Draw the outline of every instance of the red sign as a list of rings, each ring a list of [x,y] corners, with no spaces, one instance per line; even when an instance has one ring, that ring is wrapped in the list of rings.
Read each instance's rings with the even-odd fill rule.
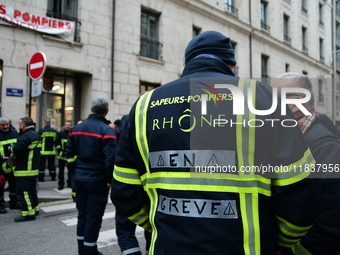
[[[34,53],[29,62],[28,67],[28,72],[31,79],[35,80],[40,79],[43,75],[45,71],[46,67],[46,57],[44,53],[42,52],[38,52]]]

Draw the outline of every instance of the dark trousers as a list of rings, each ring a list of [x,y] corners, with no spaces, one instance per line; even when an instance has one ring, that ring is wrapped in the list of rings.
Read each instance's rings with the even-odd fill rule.
[[[8,173],[4,174],[7,181],[8,181],[9,193],[10,203],[9,201],[10,206],[16,206],[17,204],[16,184],[16,180],[13,172]]]
[[[120,213],[116,211],[115,219],[116,225],[116,234],[118,239],[118,243],[122,252],[125,254],[137,255],[141,255],[143,253],[141,253],[137,239],[135,236],[136,224],[134,223],[125,216]]]
[[[108,199],[108,192],[109,190],[107,186],[106,180],[105,179],[101,181],[90,182],[75,180],[75,184],[77,192],[77,197],[76,204],[78,211],[77,239],[78,241],[78,251],[79,255],[97,255],[99,254],[96,243],[99,235],[99,231],[101,227],[102,219]]]
[[[68,172],[67,187],[73,188],[72,187],[72,180],[74,176],[73,172],[74,174],[75,169],[73,169],[74,167],[74,163],[67,163],[67,161],[63,160],[58,160],[59,169],[58,176],[58,186],[60,187],[64,187],[65,181],[65,174],[64,176],[65,164],[68,170]]]
[[[39,175],[39,180],[41,181],[44,179],[45,175],[46,160],[48,163],[48,168],[50,176],[53,179],[55,179],[56,175],[55,159],[55,155],[41,155],[40,158]]]
[[[17,197],[22,206],[22,216],[31,216],[36,214],[34,213],[40,210],[39,206],[39,202],[37,194],[37,180],[36,176],[30,176],[28,177],[16,177]]]

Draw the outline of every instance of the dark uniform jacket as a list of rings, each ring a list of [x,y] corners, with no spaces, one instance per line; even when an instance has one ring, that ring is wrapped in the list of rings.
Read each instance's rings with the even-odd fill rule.
[[[67,159],[71,159],[77,156],[76,171],[75,179],[83,181],[96,181],[107,178],[108,183],[111,183],[112,177],[114,157],[116,148],[116,137],[112,128],[109,127],[104,117],[96,114],[90,114],[87,120],[75,126],[69,134],[69,140],[66,147],[66,152],[65,156]]]
[[[41,156],[42,155],[56,155],[56,150],[55,145],[57,137],[58,132],[55,129],[51,128],[49,125],[39,130],[39,135],[41,136],[42,140]]]
[[[6,164],[7,160],[3,160],[2,156],[3,157],[7,157],[9,156],[11,152],[8,149],[9,145],[17,142],[18,132],[15,130],[10,129],[8,132],[4,132],[0,130],[0,152],[1,172],[8,173],[13,171],[13,169]]]
[[[34,130],[34,126],[29,126],[17,139],[17,143],[11,147],[11,151],[16,154],[16,167],[13,174],[17,177],[21,177],[34,176],[38,175],[39,161],[41,145],[40,137],[38,133]]]
[[[69,130],[63,130],[58,133],[56,141],[57,159],[61,160],[65,160],[66,162],[65,153],[66,146],[69,136]]]
[[[315,121],[311,127],[305,135],[305,138],[314,157],[316,162],[313,175],[316,177],[320,177],[323,179],[315,179],[315,181],[319,181],[321,185],[321,209],[317,220],[306,236],[301,239],[300,243],[293,248],[294,254],[301,254],[332,255],[339,254],[340,250],[340,175],[340,144],[336,136],[327,129],[322,124]],[[310,253],[302,252],[306,250]]]
[[[217,96],[213,89],[214,84],[231,84],[240,88],[244,95],[254,99],[256,109],[266,110],[272,107],[272,88],[264,83],[236,78],[225,64],[215,59],[207,58],[199,58],[188,61],[181,79],[162,86],[141,96],[130,112],[128,122],[124,125],[117,150],[111,194],[111,198],[117,209],[137,224],[153,232],[149,254],[191,254],[195,255],[218,254],[274,254],[277,245],[284,247],[292,247],[308,230],[316,218],[315,206],[319,205],[316,194],[318,190],[306,177],[310,172],[300,172],[297,168],[314,162],[311,154],[298,127],[285,127],[281,124],[290,125],[284,119],[295,119],[289,111],[285,117],[281,115],[281,103],[278,99],[277,110],[266,116],[255,115],[249,112],[248,106],[244,106],[244,114],[233,115],[233,110],[242,106],[233,106],[233,96],[229,90],[219,90]],[[277,167],[279,172],[273,179],[253,172],[256,166]],[[202,94],[207,94],[210,98],[206,107],[213,112],[205,115],[201,113]],[[225,167],[226,172],[230,166],[231,172],[221,174],[211,173],[213,166]],[[297,171],[281,171],[279,166],[286,166],[288,170],[297,169]],[[252,89],[253,95],[248,95],[248,87]],[[276,119],[275,124],[265,119]]]

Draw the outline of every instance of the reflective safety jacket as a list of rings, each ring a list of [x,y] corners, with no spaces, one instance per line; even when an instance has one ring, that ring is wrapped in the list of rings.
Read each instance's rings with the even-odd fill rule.
[[[39,160],[41,147],[41,142],[40,137],[36,131],[34,130],[34,126],[29,126],[17,139],[17,143],[11,147],[11,151],[16,154],[16,166],[14,172],[14,176],[19,177],[35,176],[38,175],[39,164]]]
[[[76,155],[75,157],[71,159],[67,159],[65,156],[66,145],[68,141],[69,135],[69,131],[67,130],[62,130],[64,131],[60,131],[57,136],[56,142],[57,158],[58,160],[62,160],[70,162],[74,162],[76,159]]]
[[[139,225],[152,232],[152,236],[149,254],[190,254],[195,255],[218,254],[273,254],[278,247],[292,247],[311,227],[317,216],[318,196],[318,188],[306,177],[310,174],[308,168],[314,160],[298,127],[284,127],[293,125],[285,119],[295,119],[290,112],[281,116],[281,103],[279,97],[276,110],[266,115],[255,115],[247,103],[249,98],[255,109],[264,110],[272,109],[272,88],[264,83],[234,77],[227,66],[215,59],[193,59],[187,63],[182,78],[142,95],[131,110],[128,121],[123,127],[117,150],[111,194],[111,199],[117,210]],[[215,84],[233,85],[230,89],[215,89]],[[207,102],[206,108],[201,107],[205,97]],[[274,174],[266,176],[266,169]]]
[[[4,132],[0,130],[0,143],[1,171],[3,171],[5,173],[9,173],[13,171],[13,168],[9,167],[6,162],[7,162],[7,160],[3,160],[3,157],[7,157],[9,156],[11,152],[8,149],[9,145],[17,142],[18,133],[14,130],[10,129],[8,132]]]
[[[41,136],[42,140],[41,155],[56,155],[56,150],[55,145],[57,137],[58,132],[54,129],[48,125],[41,129],[39,131],[39,135]]]

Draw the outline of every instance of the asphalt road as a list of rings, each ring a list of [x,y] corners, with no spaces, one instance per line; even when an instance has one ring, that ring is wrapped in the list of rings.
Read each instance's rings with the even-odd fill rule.
[[[3,255],[70,255],[77,254],[76,226],[77,220],[77,211],[75,207],[75,203],[70,199],[71,189],[59,191],[55,188],[56,182],[46,181],[43,183],[39,183],[39,190],[38,194],[40,202],[41,210],[39,215],[36,220],[27,222],[15,223],[14,218],[20,215],[20,210],[7,210],[7,214],[0,214],[0,254]],[[119,248],[115,231],[115,222],[114,220],[115,210],[114,206],[109,199],[104,216],[97,244],[100,252],[105,255],[114,254],[122,254]],[[145,254],[145,242],[142,229],[138,227],[136,233],[143,254]],[[8,196],[8,192],[6,192],[4,197]]]

